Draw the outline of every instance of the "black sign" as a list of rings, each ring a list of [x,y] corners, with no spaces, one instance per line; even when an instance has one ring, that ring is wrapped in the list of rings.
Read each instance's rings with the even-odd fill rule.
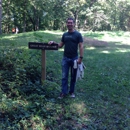
[[[58,50],[58,44],[54,44],[50,45],[47,43],[41,43],[33,42],[29,42],[28,45],[29,49],[36,49],[49,50]]]

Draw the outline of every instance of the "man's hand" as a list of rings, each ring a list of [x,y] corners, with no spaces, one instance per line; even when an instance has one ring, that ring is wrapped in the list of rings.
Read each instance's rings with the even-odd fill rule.
[[[56,43],[53,41],[49,41],[48,44],[50,45]]]
[[[81,64],[82,60],[81,58],[78,58],[78,62],[77,60],[78,64]]]

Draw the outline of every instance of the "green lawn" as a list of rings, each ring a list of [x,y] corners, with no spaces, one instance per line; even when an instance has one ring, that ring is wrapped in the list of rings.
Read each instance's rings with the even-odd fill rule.
[[[36,32],[32,32],[17,34],[4,35],[0,36],[0,130],[129,130],[130,128],[130,59],[130,32],[82,32],[84,37],[94,38],[100,40],[108,41],[108,46],[98,47],[89,45],[85,42],[84,47],[84,57],[83,61],[86,67],[83,80],[77,81],[75,95],[76,93],[76,98],[72,99],[69,96],[61,100],[57,98],[60,92],[61,78],[61,61],[63,53],[63,49],[59,49],[58,51],[46,51],[46,80],[42,86],[40,82],[41,76],[41,50],[36,50],[28,49],[28,42],[34,41],[39,42],[47,42],[51,40],[59,41],[62,34],[60,31],[40,31]]]

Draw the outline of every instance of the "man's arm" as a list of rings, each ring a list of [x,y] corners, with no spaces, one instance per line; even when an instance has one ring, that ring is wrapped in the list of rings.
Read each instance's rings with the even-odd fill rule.
[[[58,44],[58,47],[61,48],[65,45],[63,44],[65,43],[61,42],[59,44],[53,41],[49,41],[48,43],[49,45],[54,44]]]
[[[82,62],[83,56],[83,43],[81,41],[79,44],[79,56],[78,63],[80,64]]]
[[[59,48],[62,48],[64,45],[63,41],[62,43],[61,41],[58,45]]]

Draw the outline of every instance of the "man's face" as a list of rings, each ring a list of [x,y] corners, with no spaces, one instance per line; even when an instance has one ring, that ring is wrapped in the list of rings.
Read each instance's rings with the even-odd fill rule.
[[[66,24],[67,24],[68,31],[69,30],[73,30],[74,26],[75,25],[73,20],[68,20]]]

